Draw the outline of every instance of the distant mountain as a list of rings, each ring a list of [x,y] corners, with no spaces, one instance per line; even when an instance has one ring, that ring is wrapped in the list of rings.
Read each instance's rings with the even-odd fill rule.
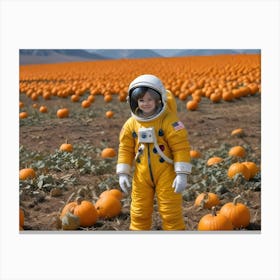
[[[85,50],[77,49],[20,49],[19,54],[20,61],[20,65],[31,64],[40,64],[53,63],[68,62],[81,61],[102,60],[107,58],[97,54],[91,53]]]
[[[160,57],[162,56],[158,53],[150,49],[93,49],[91,50],[87,50],[88,52],[100,55],[111,59],[130,58],[147,58]]]
[[[224,54],[251,54],[260,53],[260,50],[258,49],[184,49],[182,50],[176,50],[176,52],[172,55],[175,56],[206,56]]]
[[[92,61],[108,59],[142,58],[167,57],[197,56],[206,55],[229,54],[247,54],[260,53],[260,49],[153,49],[155,50],[149,49],[22,49],[19,51],[20,57],[20,65],[31,64],[58,63],[63,62],[86,61]]]

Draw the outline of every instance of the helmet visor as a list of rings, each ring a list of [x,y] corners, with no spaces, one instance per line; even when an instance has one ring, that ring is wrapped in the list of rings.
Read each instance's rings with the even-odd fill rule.
[[[159,112],[160,112],[163,107],[163,103],[162,101],[161,94],[153,89],[146,87],[139,87],[132,89],[130,92],[130,106],[132,113],[138,116],[141,116],[143,112],[140,109],[138,105],[138,100],[144,97],[145,94],[148,93],[154,99],[156,104],[155,113],[153,116]]]

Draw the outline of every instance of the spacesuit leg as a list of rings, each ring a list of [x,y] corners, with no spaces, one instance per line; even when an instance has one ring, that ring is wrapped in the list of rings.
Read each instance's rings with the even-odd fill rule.
[[[172,184],[175,177],[174,173],[165,172],[165,174],[159,178],[157,185],[156,192],[159,212],[161,216],[163,230],[186,230],[183,214],[182,202],[183,202],[181,194],[175,193],[173,187],[172,189]]]
[[[133,180],[132,191],[131,199],[132,198],[130,214],[131,214],[131,219],[130,230],[150,230],[152,223],[152,216],[154,200],[154,189],[151,184],[147,179],[147,175],[140,175],[135,172]]]

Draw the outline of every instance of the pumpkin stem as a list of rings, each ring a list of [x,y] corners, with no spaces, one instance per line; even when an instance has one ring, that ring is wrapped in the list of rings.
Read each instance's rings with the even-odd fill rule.
[[[233,201],[233,204],[236,205],[237,204],[237,200],[242,197],[240,196],[242,195],[239,195],[235,197]]]
[[[216,207],[214,206],[211,208],[211,212],[212,216],[217,216]]]

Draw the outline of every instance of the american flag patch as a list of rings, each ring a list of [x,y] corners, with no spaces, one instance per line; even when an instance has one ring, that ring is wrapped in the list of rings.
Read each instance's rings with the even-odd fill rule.
[[[172,125],[175,131],[177,131],[185,128],[184,124],[180,121],[173,123]]]

